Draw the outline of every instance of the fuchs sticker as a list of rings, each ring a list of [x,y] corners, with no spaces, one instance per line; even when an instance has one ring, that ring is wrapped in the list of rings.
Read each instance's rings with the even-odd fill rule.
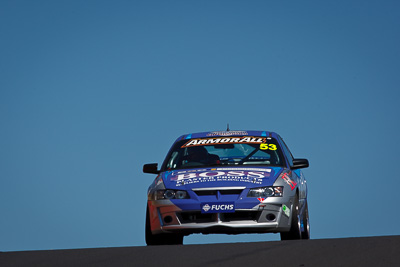
[[[235,204],[232,202],[208,202],[206,203],[201,203],[201,213],[231,213],[235,211]]]
[[[240,143],[253,144],[257,144],[266,143],[266,138],[260,137],[246,136],[242,136],[244,137],[236,137],[216,138],[208,138],[192,139],[183,145],[182,148],[187,147],[198,146],[212,144],[227,144]]]

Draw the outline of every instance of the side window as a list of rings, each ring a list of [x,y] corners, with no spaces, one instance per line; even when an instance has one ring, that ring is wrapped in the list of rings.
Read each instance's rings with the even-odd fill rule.
[[[292,154],[283,140],[280,136],[278,136],[279,140],[282,144],[282,147],[285,155],[289,162],[289,164],[292,168],[293,164],[293,158]]]

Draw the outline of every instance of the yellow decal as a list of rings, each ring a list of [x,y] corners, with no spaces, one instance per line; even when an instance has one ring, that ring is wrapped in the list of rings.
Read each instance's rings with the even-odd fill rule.
[[[277,150],[277,148],[275,144],[269,144],[264,143],[260,144],[260,149],[263,150]]]

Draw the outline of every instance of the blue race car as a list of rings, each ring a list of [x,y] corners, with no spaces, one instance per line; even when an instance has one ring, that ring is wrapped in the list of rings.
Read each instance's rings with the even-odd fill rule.
[[[214,233],[236,234],[245,233],[280,233],[281,240],[302,239],[309,239],[310,235],[306,181],[301,169],[309,166],[308,160],[294,158],[282,138],[274,132],[260,131],[222,131],[194,133],[179,137],[172,146],[159,170],[157,163],[143,165],[143,172],[157,174],[156,178],[149,188],[146,216],[146,245],[183,244],[183,236],[195,233],[209,234]]]

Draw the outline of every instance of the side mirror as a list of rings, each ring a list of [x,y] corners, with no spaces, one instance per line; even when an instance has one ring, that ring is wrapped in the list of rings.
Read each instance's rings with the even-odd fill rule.
[[[292,169],[298,169],[305,168],[309,167],[309,163],[307,159],[293,159],[293,165]]]
[[[157,170],[158,168],[158,163],[151,163],[149,164],[144,164],[143,168],[143,172],[146,173],[159,174],[160,172],[161,171]]]

